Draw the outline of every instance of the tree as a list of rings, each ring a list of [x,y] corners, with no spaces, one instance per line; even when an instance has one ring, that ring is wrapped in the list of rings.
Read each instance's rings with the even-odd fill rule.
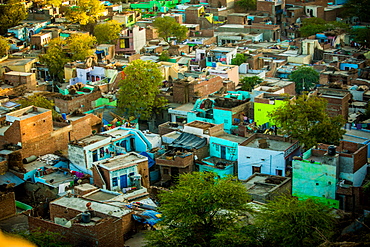
[[[327,102],[325,99],[313,96],[303,95],[294,100],[288,101],[283,105],[271,112],[269,114],[270,119],[279,127],[282,134],[291,136],[293,138],[298,139],[301,144],[303,144],[305,149],[309,149],[310,148],[318,143],[337,144],[345,132],[342,128],[345,122],[343,116],[339,115],[331,118],[326,111]]]
[[[79,0],[77,5],[72,7],[68,8],[65,14],[66,18],[73,23],[78,23],[82,25],[85,25],[89,23],[95,23],[100,16],[103,16],[105,10],[105,6],[98,0]]]
[[[154,26],[157,30],[158,35],[162,38],[168,43],[170,37],[175,37],[178,43],[186,39],[188,30],[185,26],[183,26],[177,22],[174,18],[167,16],[163,16],[165,17],[160,17],[155,19],[153,23]]]
[[[349,27],[349,25],[344,23],[335,21],[329,22],[327,22],[323,19],[315,17],[314,17],[303,19],[302,26],[300,29],[300,34],[302,37],[306,37],[329,30],[340,30],[347,31]]]
[[[342,14],[343,16],[348,17],[358,17],[360,21],[368,21],[368,13],[369,12],[365,11],[370,9],[370,0],[348,0],[344,5],[343,7],[344,11]]]
[[[17,103],[21,104],[22,109],[23,108],[31,105],[43,108],[52,110],[53,119],[60,117],[60,114],[55,111],[54,107],[55,105],[53,101],[51,100],[49,100],[43,96],[41,95],[35,94],[26,98],[23,98],[17,101]]]
[[[257,6],[257,1],[255,0],[240,0],[236,2],[236,5],[241,8],[245,10],[245,11],[256,10]]]
[[[27,11],[26,10],[25,5],[22,1],[14,0],[9,0],[6,4],[0,5],[0,32],[2,33],[6,33],[8,28],[13,27],[19,24],[22,20],[26,19],[27,15]]]
[[[64,75],[64,65],[72,60],[68,57],[67,51],[65,48],[67,43],[65,42],[67,41],[60,38],[56,38],[54,39],[53,39],[48,43],[47,48],[46,54],[40,56],[40,61],[48,67],[49,73],[52,77],[54,79],[52,80],[63,81]]]
[[[247,61],[247,58],[245,54],[237,53],[235,57],[235,58],[232,59],[231,62],[232,65],[237,65],[239,66]]]
[[[10,46],[7,40],[4,38],[0,36],[0,58],[2,58],[2,57],[7,55],[8,53],[9,48],[10,50]]]
[[[163,51],[162,51],[159,57],[159,61],[168,61],[170,58],[169,54],[167,50]]]
[[[151,61],[135,60],[124,69],[124,78],[120,83],[120,87],[118,95],[118,106],[124,113],[128,117],[139,117],[143,119],[147,119],[152,115],[153,111],[162,107],[166,104],[166,100],[162,97],[158,97],[159,89],[162,84],[163,76],[157,64]]]
[[[331,236],[335,221],[334,214],[332,213],[330,208],[311,199],[305,200],[299,200],[290,196],[282,196],[273,201],[269,202],[256,217],[256,227],[260,229],[259,234],[263,241],[265,246],[298,246],[302,247],[307,246],[317,246]]]
[[[263,81],[264,80],[257,76],[253,76],[249,77],[246,76],[245,78],[244,76],[240,82],[242,84],[241,89],[245,91],[252,91],[253,87],[263,82]]]
[[[50,73],[54,80],[62,81],[64,77],[64,65],[69,62],[77,60],[85,60],[89,56],[93,55],[93,47],[96,41],[95,37],[90,35],[82,34],[77,34],[71,36],[66,39],[57,38],[53,39],[48,43],[47,48],[46,54],[40,56],[40,61],[48,67]]]
[[[147,238],[150,242],[146,245],[151,247],[182,246],[214,246],[216,235],[236,225],[240,216],[245,214],[247,208],[246,204],[250,198],[243,184],[232,177],[220,178],[214,173],[206,173],[194,172],[180,175],[178,183],[172,192],[166,192],[159,194],[161,205],[159,209],[163,216],[163,221],[159,222],[163,227],[156,231],[149,232]]]
[[[307,37],[324,31],[327,29],[326,25],[326,21],[320,18],[314,17],[310,17],[312,18],[307,18],[302,21],[302,27],[298,30],[300,30],[300,35],[303,37]]]
[[[291,73],[290,78],[291,80],[295,82],[295,89],[297,94],[301,94],[304,91],[309,91],[314,88],[315,84],[317,84],[319,80],[319,73],[313,68],[308,66],[300,65],[296,70]]]
[[[94,54],[94,50],[93,49],[96,43],[96,39],[94,36],[85,34],[74,34],[66,39],[67,46],[72,57],[71,56],[72,61],[79,60],[84,60],[88,57]]]
[[[98,44],[112,44],[118,38],[120,33],[122,29],[121,24],[116,21],[112,20],[105,23],[99,24],[95,26],[94,30],[94,34],[97,40]]]
[[[17,234],[13,234],[16,236],[20,236],[25,239],[35,244],[36,246],[41,247],[69,247],[73,246],[66,242],[67,241],[66,237],[61,234],[56,232],[46,231],[42,231],[39,229],[33,231],[19,232]]]
[[[361,44],[359,45],[364,45],[369,47],[370,45],[370,27],[365,27],[367,28],[360,28],[351,30],[351,32],[350,32],[355,42]]]

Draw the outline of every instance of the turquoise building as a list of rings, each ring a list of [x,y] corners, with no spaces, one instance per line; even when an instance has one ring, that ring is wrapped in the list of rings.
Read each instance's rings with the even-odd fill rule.
[[[225,133],[221,133],[214,136],[210,136],[209,142],[209,146],[210,156],[202,160],[202,163],[199,164],[199,171],[211,171],[219,175],[221,178],[230,175],[236,175],[237,162],[238,156],[238,145],[246,140],[248,138],[233,135]]]

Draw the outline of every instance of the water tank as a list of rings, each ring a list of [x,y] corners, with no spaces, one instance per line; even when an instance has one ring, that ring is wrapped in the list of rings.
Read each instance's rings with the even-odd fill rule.
[[[23,164],[27,164],[32,162],[36,160],[37,158],[37,156],[33,155],[32,155],[28,157],[23,159]]]
[[[91,220],[91,214],[89,212],[85,212],[81,214],[81,219],[83,223],[89,223]]]
[[[331,146],[328,147],[328,155],[331,156],[335,156],[336,154],[336,146],[331,145]]]
[[[67,114],[66,113],[62,113],[61,115],[63,119],[63,120],[67,120]]]

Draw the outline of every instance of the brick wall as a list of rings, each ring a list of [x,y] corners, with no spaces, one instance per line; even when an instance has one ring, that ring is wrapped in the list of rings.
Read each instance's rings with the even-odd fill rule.
[[[60,225],[56,224],[52,222],[30,216],[28,218],[28,222],[30,230],[45,231],[47,230],[50,231],[60,233],[63,238],[62,241],[68,242],[74,246],[89,246],[93,247],[97,246],[106,247],[124,246],[124,236],[122,226],[122,220],[111,217],[106,217],[101,221],[94,225],[78,224],[73,224],[70,228]]]
[[[52,115],[51,111],[47,111],[31,117],[23,119],[20,121],[14,121],[12,125],[5,131],[4,136],[5,140],[11,143],[16,144],[20,142],[24,143],[37,137],[49,134],[53,131],[52,119]]]
[[[71,122],[72,126],[72,129],[70,133],[70,139],[69,141],[82,139],[83,138],[92,134],[93,130],[94,130],[98,133],[99,133],[101,129],[102,123],[100,118],[92,114],[86,114],[85,116]]]
[[[54,98],[55,106],[59,108],[61,113],[70,113],[78,109],[80,109],[83,111],[88,111],[92,109],[92,107],[91,102],[96,100],[100,98],[101,97],[101,93],[100,91],[96,91],[94,92],[76,97],[74,97],[70,100],[61,99],[61,98]],[[83,106],[83,107],[80,106],[84,105]]]
[[[4,80],[8,81],[5,83],[13,86],[17,86],[25,84],[27,88],[27,89],[32,90],[36,89],[36,85],[37,83],[36,78],[36,74],[32,73],[32,74],[25,76],[8,74],[4,74]]]
[[[142,185],[147,188],[149,188],[150,184],[149,179],[149,174],[148,161],[137,162],[138,166],[138,173],[141,174],[142,178]]]
[[[8,161],[6,160],[2,161],[0,163],[0,175],[4,175],[8,170]]]
[[[366,145],[362,147],[354,154],[354,172],[355,172],[359,169],[364,165],[367,163],[367,159],[368,145]]]
[[[164,156],[161,158],[156,158],[156,163],[161,166],[161,165],[165,166],[174,167],[179,167],[184,168],[193,165],[194,161],[193,163],[194,159],[193,154],[183,157],[178,156],[174,156],[174,159],[169,159],[163,158],[166,156]]]
[[[272,14],[276,14],[274,13],[273,12],[273,11],[276,12],[272,9],[276,6],[274,6],[275,3],[274,2],[262,1],[257,1],[257,11],[268,12],[266,13]]]
[[[16,214],[15,196],[14,192],[8,192],[10,193],[2,194],[0,196],[0,219],[3,219],[12,216]]]

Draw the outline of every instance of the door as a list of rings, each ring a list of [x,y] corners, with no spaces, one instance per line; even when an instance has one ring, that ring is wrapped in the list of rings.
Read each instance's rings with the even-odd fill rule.
[[[127,188],[127,174],[125,175],[121,175],[120,178],[120,188],[122,189],[123,188]]]
[[[226,159],[226,147],[225,146],[221,146],[221,159]]]

